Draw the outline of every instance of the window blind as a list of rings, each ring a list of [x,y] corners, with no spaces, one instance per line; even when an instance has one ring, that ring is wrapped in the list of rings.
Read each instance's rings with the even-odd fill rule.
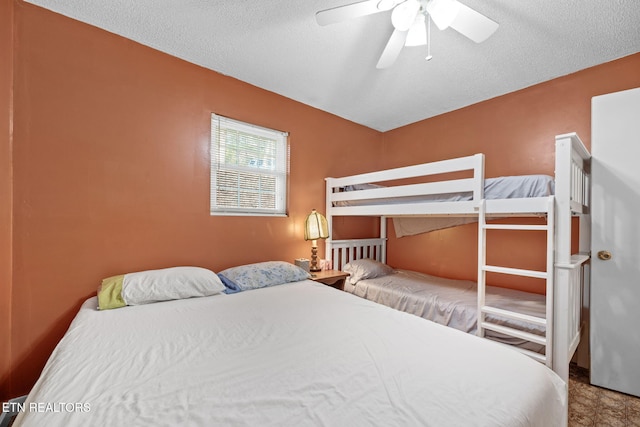
[[[211,173],[210,214],[215,215],[286,215],[286,196],[289,154],[288,152],[287,133],[258,126],[213,114],[211,120]]]

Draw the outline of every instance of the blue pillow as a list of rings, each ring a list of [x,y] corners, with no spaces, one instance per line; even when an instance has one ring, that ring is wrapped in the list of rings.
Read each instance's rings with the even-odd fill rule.
[[[278,285],[285,283],[299,281],[307,279],[311,277],[309,273],[296,265],[282,261],[270,261],[233,267],[220,272],[218,276],[223,276],[235,284],[241,290],[246,290]]]
[[[225,287],[226,289],[222,292],[226,294],[231,294],[236,293],[242,291],[238,285],[234,282],[222,274],[218,273],[218,276]]]

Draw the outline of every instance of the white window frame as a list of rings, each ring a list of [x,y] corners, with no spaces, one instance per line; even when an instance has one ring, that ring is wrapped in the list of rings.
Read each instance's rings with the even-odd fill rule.
[[[210,214],[232,216],[287,216],[287,197],[289,166],[289,156],[288,133],[263,127],[232,119],[212,113],[211,122],[210,156],[211,160],[210,183]],[[244,150],[236,143],[243,136],[252,142],[253,146]],[[264,200],[269,200],[269,206],[259,205]],[[225,174],[232,178],[225,182],[223,178]],[[227,152],[235,151],[235,155],[225,156]],[[248,183],[254,188],[243,186],[243,182]],[[225,135],[236,135],[238,139],[231,138]],[[237,197],[237,204],[234,200],[234,192]],[[257,202],[258,206],[249,206]],[[245,182],[241,178],[249,178]],[[248,196],[243,199],[243,194]]]

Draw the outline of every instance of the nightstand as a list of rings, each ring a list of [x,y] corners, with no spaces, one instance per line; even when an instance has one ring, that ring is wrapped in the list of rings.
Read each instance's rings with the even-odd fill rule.
[[[340,290],[344,290],[344,286],[345,280],[350,274],[342,271],[336,270],[322,270],[324,271],[311,272],[311,280],[316,281],[335,288]]]

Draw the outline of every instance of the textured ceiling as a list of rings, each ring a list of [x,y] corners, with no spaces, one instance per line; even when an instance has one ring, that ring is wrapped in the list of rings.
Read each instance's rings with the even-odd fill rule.
[[[450,111],[640,51],[640,0],[459,0],[500,24],[497,32],[482,44],[476,44],[450,28],[443,31],[432,28],[432,61],[425,61],[426,47],[404,48],[395,64],[390,68],[379,70],[374,67],[393,29],[388,11],[321,28],[315,21],[315,12],[355,2],[351,0],[235,0],[29,0],[29,2],[120,35],[164,52],[377,130],[385,131]]]

